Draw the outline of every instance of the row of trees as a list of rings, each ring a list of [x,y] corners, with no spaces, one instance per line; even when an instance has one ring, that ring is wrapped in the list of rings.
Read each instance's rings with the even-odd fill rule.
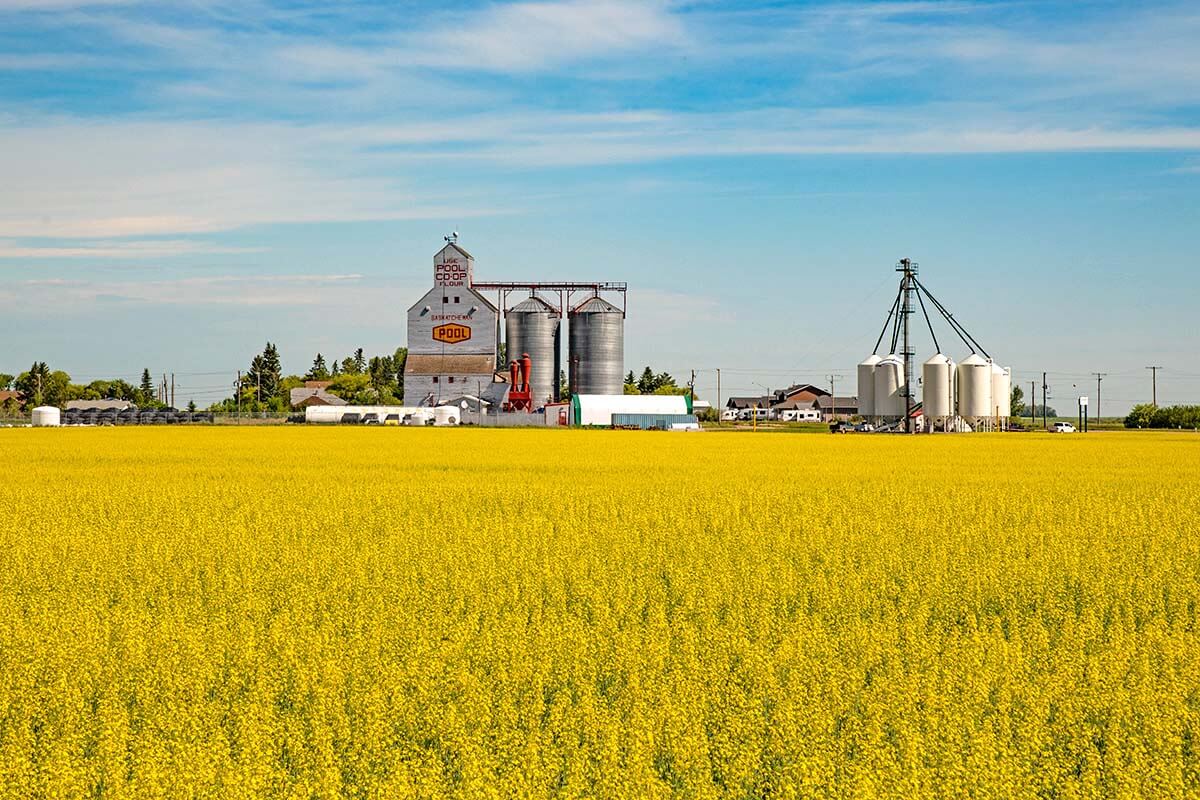
[[[1200,428],[1200,406],[1192,405],[1185,405],[1165,407],[1159,407],[1152,404],[1140,404],[1133,407],[1124,420],[1125,428]]]
[[[656,395],[683,395],[688,393],[688,387],[677,385],[675,378],[666,372],[656,373],[647,365],[639,378],[635,378],[632,370],[625,376],[624,385],[624,394]]]
[[[362,347],[340,361],[334,360],[331,368],[322,353],[318,353],[306,375],[283,375],[277,346],[268,341],[261,353],[254,356],[247,370],[243,373],[235,395],[210,407],[215,411],[266,411],[283,412],[290,409],[290,393],[292,389],[302,387],[306,381],[331,381],[326,391],[353,404],[399,404],[403,398],[403,376],[408,348],[397,348],[393,353],[367,358]]]
[[[1011,394],[1011,412],[1014,417],[1057,417],[1057,411],[1052,407],[1039,405],[1035,403],[1031,406],[1025,403],[1023,391],[1020,386],[1013,386]]]
[[[120,378],[95,380],[86,384],[73,383],[69,374],[64,371],[51,369],[46,362],[34,362],[29,369],[16,376],[0,373],[0,390],[14,390],[20,393],[20,399],[10,398],[4,402],[3,409],[6,413],[27,412],[35,407],[46,405],[63,407],[71,400],[89,400],[114,399],[127,400],[141,408],[152,409],[166,408],[159,400],[159,392],[148,368],[143,370],[139,386],[135,386]]]

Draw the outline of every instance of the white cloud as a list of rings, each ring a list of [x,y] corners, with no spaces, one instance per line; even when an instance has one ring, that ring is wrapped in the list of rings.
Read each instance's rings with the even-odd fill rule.
[[[55,12],[90,7],[132,5],[141,2],[141,0],[0,0],[0,12],[27,11],[51,11]]]
[[[459,201],[453,191],[440,191],[433,200],[410,188],[398,173],[382,174],[372,159],[356,151],[355,141],[339,141],[340,129],[290,125],[152,122],[99,122],[58,118],[33,124],[0,126],[0,152],[23,154],[6,165],[5,192],[0,193],[0,237],[121,237],[209,232],[265,223],[460,218],[497,213],[495,209]]]
[[[162,305],[203,306],[284,306],[340,305],[349,299],[361,300],[377,289],[361,285],[364,276],[356,274],[331,274],[327,275],[301,275],[215,276],[143,281],[126,280],[112,281],[75,280],[55,278],[22,281],[8,286],[14,297],[19,293],[24,303],[37,307],[53,307],[61,311],[90,307],[99,301]]]
[[[649,0],[573,0],[569,2],[522,2],[494,6],[472,19],[421,34],[409,46],[400,60],[432,66],[474,68],[501,71],[530,71],[600,56],[616,54],[648,48],[663,48],[681,44],[685,37],[683,26],[663,4]]]
[[[207,242],[189,240],[96,241],[74,242],[67,246],[35,245],[23,245],[11,240],[0,240],[0,259],[82,258],[101,259],[140,259],[202,254],[207,255],[245,254],[262,252],[264,248],[225,246]]]
[[[209,233],[258,224],[414,219],[460,220],[479,216],[522,212],[522,195],[478,181],[480,163],[527,169],[646,162],[685,157],[731,157],[757,155],[1068,152],[1114,150],[1200,150],[1200,127],[1071,124],[1071,114],[1017,113],[993,115],[974,106],[942,105],[901,109],[773,109],[720,113],[645,112],[556,114],[534,111],[444,117],[438,122],[386,122],[350,126],[201,122],[102,122],[58,118],[33,124],[0,126],[0,152],[23,154],[8,161],[0,207],[0,237],[80,238],[88,239]],[[215,251],[175,240],[96,252],[96,245],[62,244],[59,256],[100,255],[154,255]],[[410,176],[416,167],[428,172],[434,163],[442,166],[446,178],[433,187]],[[8,243],[8,257],[38,257],[37,247]]]
[[[424,25],[417,21],[415,30],[396,31],[348,45],[308,39],[282,43],[274,55],[306,78],[335,78],[342,81],[379,80],[390,70],[425,68],[516,73],[541,71],[599,58],[676,49],[687,45],[688,37],[682,21],[663,3],[652,0],[571,0],[567,2],[523,2],[492,5],[476,12],[460,11],[440,13]]]

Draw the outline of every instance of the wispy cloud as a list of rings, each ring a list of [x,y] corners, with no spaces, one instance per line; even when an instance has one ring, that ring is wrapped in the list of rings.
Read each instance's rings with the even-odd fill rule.
[[[381,169],[358,151],[355,141],[342,142],[343,132],[337,128],[298,125],[153,122],[90,122],[62,118],[0,127],[0,151],[23,155],[8,162],[5,193],[0,194],[0,237],[134,237],[210,232],[258,224],[372,220],[464,218],[498,213],[465,191],[443,190],[433,196],[411,189],[402,174]]]
[[[363,276],[356,274],[301,275],[232,275],[141,281],[128,280],[110,281],[52,278],[22,281],[9,284],[8,288],[14,298],[19,292],[26,303],[39,307],[53,307],[67,311],[80,307],[88,307],[97,302],[195,306],[308,306],[339,302],[339,295],[349,291],[359,298],[374,289],[360,286]]]
[[[197,122],[88,122],[58,118],[0,128],[0,151],[23,154],[10,162],[0,205],[0,236],[97,239],[123,237],[176,237],[270,223],[304,223],[417,219],[460,219],[525,211],[523,196],[476,179],[479,165],[538,171],[556,167],[640,163],[682,158],[851,154],[918,154],[1200,150],[1200,127],[1183,125],[1073,124],[1069,113],[1015,112],[992,114],[976,105],[937,104],[910,108],[776,108],[717,113],[652,110],[624,113],[551,113],[533,110],[443,117],[436,125],[424,121],[339,125]],[[202,245],[176,240],[97,250],[95,245],[63,244],[57,256],[122,256],[201,252]],[[52,253],[9,242],[0,257],[35,257]],[[433,192],[410,172],[445,176]]]
[[[89,241],[73,242],[69,246],[37,244],[22,244],[12,240],[0,240],[0,259],[22,259],[26,260],[58,258],[131,259],[161,258],[185,255],[219,255],[261,253],[265,248],[257,247],[235,247],[194,240]]]

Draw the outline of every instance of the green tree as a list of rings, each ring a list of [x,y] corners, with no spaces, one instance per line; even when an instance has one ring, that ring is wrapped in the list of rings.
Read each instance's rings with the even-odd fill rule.
[[[392,357],[393,365],[395,372],[396,396],[402,403],[404,395],[404,375],[408,353],[407,347],[397,347]]]
[[[253,358],[247,371],[243,377],[244,394],[249,393],[253,401],[255,411],[263,403],[264,397],[270,397],[263,392],[263,375],[265,368],[262,355],[257,353]]]
[[[636,382],[637,394],[679,394],[684,392],[679,391],[675,379],[667,372],[656,373],[647,365]],[[632,372],[630,372],[627,379],[632,377]],[[626,380],[630,385],[633,381]],[[670,391],[659,391],[665,389]]]
[[[369,360],[367,373],[369,380],[369,384],[379,397],[389,394],[394,387],[395,371],[391,356],[375,356]]]
[[[1127,428],[1147,428],[1151,427],[1155,417],[1156,407],[1151,404],[1139,404],[1134,406],[1124,420],[1124,426]]]
[[[331,377],[324,358],[322,354],[318,352],[309,371],[305,376],[305,380],[311,380],[324,381]]]
[[[194,400],[190,400],[187,406],[187,410],[192,413],[196,412],[197,408],[196,404]]]
[[[265,402],[280,397],[281,382],[282,378],[281,369],[281,364],[277,349],[273,343],[267,341],[262,356],[262,395]]]
[[[348,374],[342,374],[333,380],[328,388],[329,392],[345,400],[350,404],[363,405],[372,405],[376,403],[378,396],[371,384],[371,379],[370,375]]]
[[[367,362],[364,356],[363,349],[362,347],[356,349],[353,357],[354,371],[355,374],[364,374],[366,371]]]
[[[70,376],[64,371],[51,371],[45,362],[34,362],[29,370],[19,375],[13,383],[14,388],[23,395],[25,408],[31,408],[43,405],[63,406],[70,398]]]
[[[137,405],[144,407],[151,407],[156,403],[155,388],[148,368],[144,368],[141,378],[137,396]]]
[[[0,391],[7,390],[11,387],[15,376],[10,374],[0,373]]]
[[[657,377],[647,364],[637,382],[637,386],[639,394],[651,394],[657,387],[656,381]]]
[[[1011,414],[1014,416],[1026,416],[1028,412],[1025,407],[1023,391],[1020,386],[1013,386],[1010,399]]]

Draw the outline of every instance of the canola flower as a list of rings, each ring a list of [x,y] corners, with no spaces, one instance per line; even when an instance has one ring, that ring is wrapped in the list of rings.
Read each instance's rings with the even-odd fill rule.
[[[1200,438],[1179,433],[884,437],[499,430],[157,428],[0,431],[7,469],[0,498],[0,797],[711,798],[873,797],[1200,797]]]

